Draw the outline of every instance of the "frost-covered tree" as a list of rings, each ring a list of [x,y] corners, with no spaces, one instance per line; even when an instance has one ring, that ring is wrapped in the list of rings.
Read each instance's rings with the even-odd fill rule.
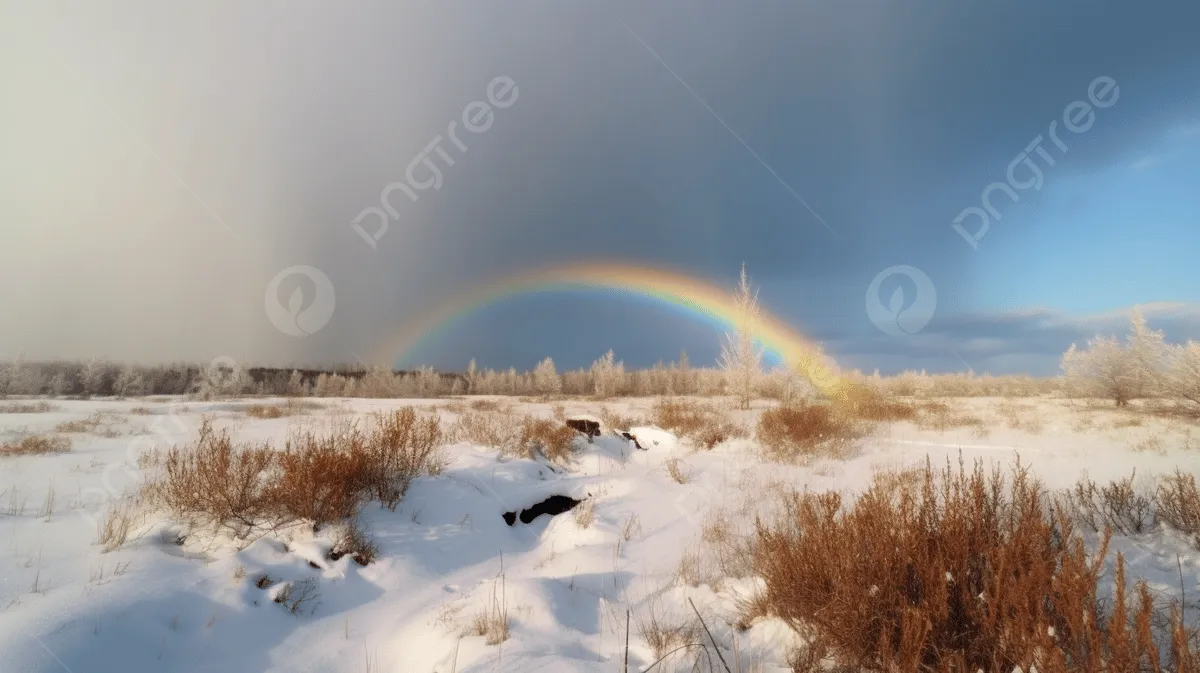
[[[124,397],[136,397],[145,394],[146,385],[142,374],[130,365],[125,365],[116,378],[113,384],[113,391],[117,396]]]
[[[559,394],[562,389],[562,381],[557,372],[552,358],[547,357],[536,366],[532,374],[534,390],[538,393],[544,395]]]
[[[1167,371],[1164,377],[1163,392],[1167,397],[1180,401],[1187,401],[1200,405],[1200,342],[1190,341],[1170,348]]]
[[[752,287],[743,264],[738,288],[733,297],[735,308],[734,331],[726,334],[719,360],[720,366],[724,374],[727,391],[737,397],[741,408],[748,410],[762,372],[762,351],[755,339],[760,317],[757,293]]]
[[[223,397],[233,397],[243,395],[254,391],[256,386],[253,380],[245,370],[238,364],[231,364],[217,360],[208,364],[201,372],[195,385],[195,389],[198,396],[205,400]]]
[[[81,373],[80,379],[83,389],[83,393],[85,397],[89,397],[100,394],[104,387],[107,371],[107,364],[100,358],[94,358],[86,364]]]
[[[1119,407],[1127,406],[1131,400],[1160,394],[1164,383],[1165,367],[1169,350],[1164,343],[1162,331],[1148,329],[1140,310],[1135,309],[1131,322],[1131,332],[1123,342],[1115,337],[1098,336],[1088,342],[1086,349],[1078,349],[1074,343],[1064,355],[1061,363],[1067,391],[1071,396],[1110,399]]]
[[[477,394],[477,387],[479,378],[479,374],[477,370],[476,360],[473,357],[469,362],[466,375],[467,394]]]
[[[610,397],[618,394],[621,382],[624,377],[624,366],[622,362],[616,362],[614,353],[611,349],[592,364],[591,373],[594,394],[598,397]]]

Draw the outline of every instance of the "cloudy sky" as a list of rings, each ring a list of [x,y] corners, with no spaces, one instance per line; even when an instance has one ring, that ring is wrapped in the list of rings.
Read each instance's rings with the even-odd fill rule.
[[[1053,373],[1061,350],[1098,332],[1119,330],[1136,303],[1173,339],[1200,338],[1200,42],[1194,38],[1200,7],[1189,0],[1139,3],[1086,1],[978,3],[943,0],[580,2],[390,1],[0,2],[0,358],[108,358],[140,361],[233,359],[276,364],[348,362],[370,357],[418,318],[473,287],[528,270],[586,260],[666,268],[730,286],[744,261],[767,309],[827,347],[843,364],[861,368]],[[611,346],[628,365],[643,366],[687,350],[694,362],[712,361],[719,337],[711,326],[615,292],[514,297],[466,315],[419,352],[394,356],[459,369],[472,356],[487,366],[527,368],[548,354],[562,367],[584,366]],[[863,299],[879,272],[896,264],[919,268],[937,291],[928,323],[897,336],[875,325]],[[372,248],[350,224],[389,184],[418,183],[432,174],[405,171],[424,151],[442,175],[438,188],[390,195],[395,216]],[[1008,178],[1018,201],[992,188],[990,227],[972,246],[951,224],[965,208],[981,207],[984,189]],[[270,288],[284,309],[298,308],[321,328],[299,338],[275,327],[263,296]],[[921,284],[897,275],[878,283],[881,305],[920,309]],[[301,275],[271,281],[296,264],[321,269],[337,297],[326,325],[318,284]],[[479,129],[463,130],[465,111]]]

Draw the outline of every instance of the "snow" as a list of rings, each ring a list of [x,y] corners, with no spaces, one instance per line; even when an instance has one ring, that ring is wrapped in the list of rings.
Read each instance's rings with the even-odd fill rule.
[[[57,412],[0,415],[0,441],[53,431],[58,424],[104,413],[98,433],[73,433],[70,454],[0,457],[0,671],[393,671],[429,673],[500,671],[618,671],[624,650],[625,610],[631,610],[630,667],[640,671],[655,658],[636,627],[648,612],[684,618],[694,600],[717,640],[771,671],[782,671],[795,636],[781,623],[767,619],[737,634],[737,600],[752,593],[758,580],[724,578],[708,567],[698,587],[677,581],[680,556],[696,546],[705,517],[720,509],[744,529],[771,506],[771,494],[788,487],[860,492],[878,470],[964,459],[1009,464],[1018,457],[1050,488],[1068,488],[1085,472],[1098,482],[1137,474],[1149,476],[1181,469],[1200,474],[1200,455],[1186,423],[1142,415],[1141,425],[1126,424],[1127,412],[1075,409],[1061,400],[956,399],[951,405],[983,418],[991,432],[921,430],[908,423],[884,424],[847,460],[822,459],[807,465],[779,465],[758,458],[753,442],[742,438],[699,453],[661,428],[631,428],[646,452],[611,434],[577,444],[580,453],[569,470],[556,470],[532,460],[501,458],[494,449],[463,444],[446,447],[452,462],[440,476],[419,479],[395,512],[368,505],[360,522],[380,546],[379,558],[365,568],[347,556],[331,562],[327,553],[340,531],[294,526],[238,548],[234,541],[193,535],[176,544],[184,530],[159,512],[140,509],[134,541],[106,554],[95,540],[106,510],[140,482],[146,453],[192,439],[205,415],[241,440],[269,441],[280,447],[291,428],[314,427],[408,404],[438,410],[448,423],[456,416],[436,400],[313,400],[325,407],[277,419],[253,419],[243,413],[245,406],[271,400],[204,402],[156,397],[142,400],[55,401]],[[1179,592],[1181,565],[1187,592],[1200,592],[1200,554],[1172,531],[1115,539],[1112,550],[1125,552],[1130,576],[1147,577],[1155,591]],[[509,527],[500,516],[558,493],[586,500],[595,517],[585,529],[572,511]],[[469,632],[472,620],[498,600],[509,614],[510,637],[498,647]],[[293,613],[271,600],[291,582],[293,593],[307,581],[320,593]],[[644,416],[652,401],[632,399],[605,405],[629,416]],[[1022,419],[1037,417],[1036,430],[1009,427],[1004,418],[1015,404]],[[521,402],[516,412],[552,417],[552,404]],[[683,485],[672,480],[663,465],[673,457],[691,478]],[[566,403],[570,413],[585,414],[599,405],[577,399]],[[274,583],[264,591],[253,583],[265,573]],[[53,513],[40,515],[52,487]]]

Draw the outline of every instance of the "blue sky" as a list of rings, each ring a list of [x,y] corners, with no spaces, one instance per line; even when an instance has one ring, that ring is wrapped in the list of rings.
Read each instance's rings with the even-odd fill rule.
[[[245,3],[223,0],[191,6],[124,0],[107,7],[81,2],[0,7],[0,84],[13,94],[0,112],[1,282],[9,321],[0,322],[0,356],[207,360],[219,356],[275,364],[345,362],[386,342],[429,308],[474,286],[530,268],[596,259],[674,268],[731,285],[743,261],[761,289],[762,302],[852,366],[890,371],[912,368],[1053,372],[1058,352],[1102,327],[1113,330],[1134,303],[1199,303],[1200,43],[1194,38],[1200,7],[1188,0],[1143,4],[1093,1],[966,3],[949,0],[550,2]],[[441,367],[460,368],[473,356],[489,366],[526,368],[547,354],[566,367],[586,365],[610,346],[632,366],[673,358],[685,347],[699,363],[717,353],[713,330],[640,303],[590,296],[520,298],[490,307],[445,333],[422,357]],[[409,163],[499,75],[515,80],[521,96],[461,153],[444,170],[445,184],[403,207],[374,249],[348,226]],[[1023,191],[973,251],[949,226],[1029,143],[1103,75],[1117,81],[1119,96],[1046,167],[1042,189]],[[263,289],[280,269],[296,263],[321,268],[338,292],[332,320],[316,335],[297,340],[274,329],[263,313]],[[869,321],[863,293],[880,270],[900,263],[923,269],[937,288],[937,309],[927,327],[910,338],[887,337]],[[1172,338],[1200,338],[1192,309],[1160,307],[1151,313]]]

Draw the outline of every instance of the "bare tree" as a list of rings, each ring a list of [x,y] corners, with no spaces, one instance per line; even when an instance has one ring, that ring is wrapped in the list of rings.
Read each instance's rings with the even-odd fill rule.
[[[762,351],[755,339],[760,317],[757,293],[752,287],[743,264],[738,289],[734,295],[735,313],[734,331],[726,334],[719,361],[728,391],[737,397],[741,408],[748,409],[755,393],[757,383],[762,374]]]

